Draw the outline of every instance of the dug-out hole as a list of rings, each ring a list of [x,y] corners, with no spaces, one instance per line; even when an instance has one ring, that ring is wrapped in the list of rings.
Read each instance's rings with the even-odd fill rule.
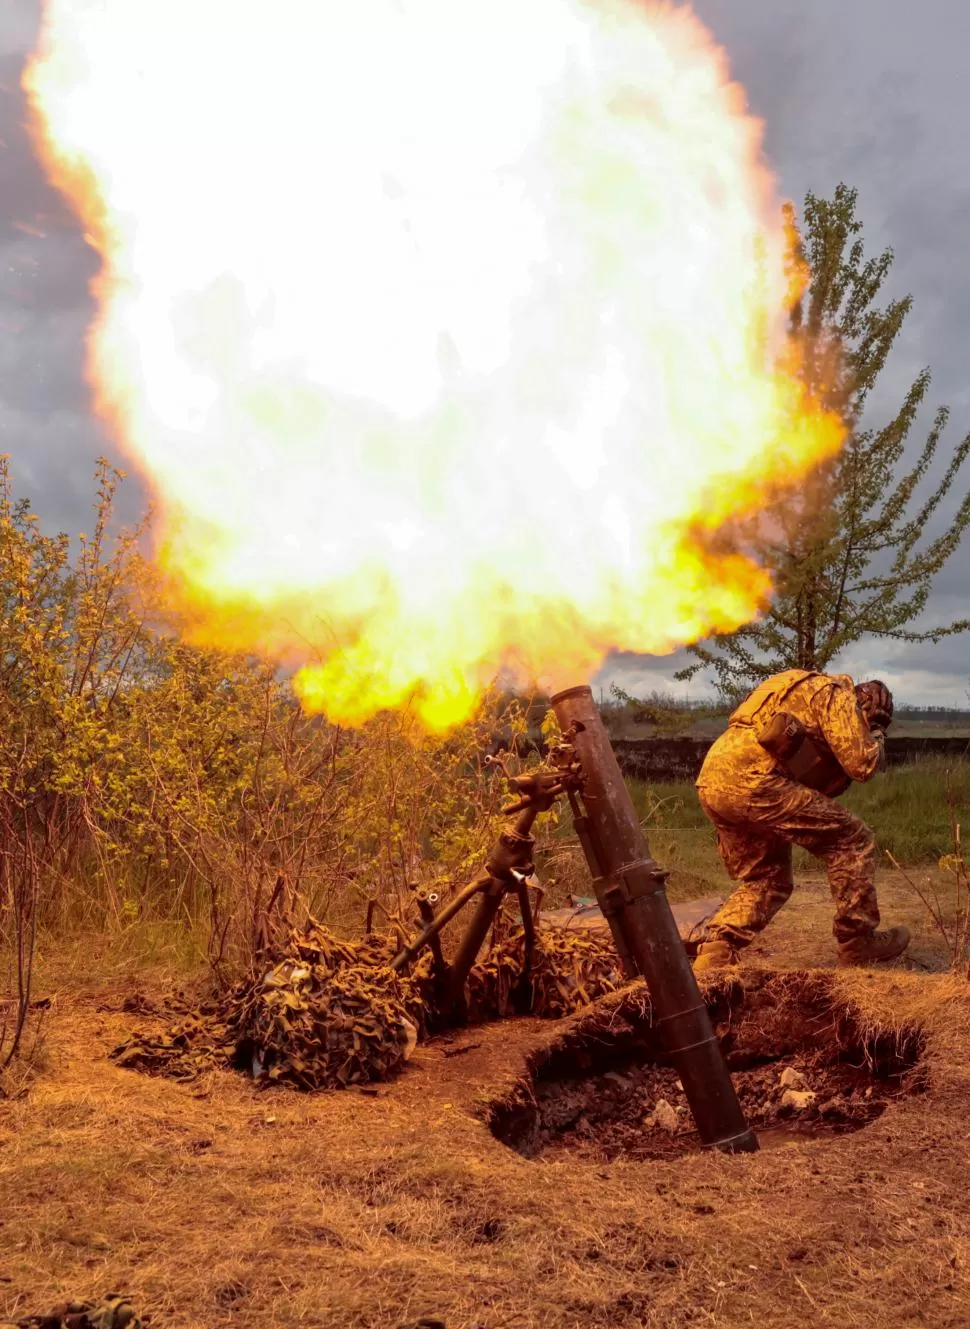
[[[707,1004],[745,1114],[765,1148],[799,1137],[824,1137],[860,1130],[880,1116],[895,1097],[924,1091],[927,1082],[920,1061],[926,1040],[916,1026],[890,1027],[872,1023],[857,1007],[836,997],[832,975],[751,970],[706,990]],[[587,1012],[550,1045],[532,1056],[526,1073],[509,1092],[489,1103],[488,1122],[494,1136],[526,1157],[577,1156],[600,1162],[623,1156],[638,1159],[668,1159],[702,1147],[675,1071],[665,1062],[643,989],[634,988]]]

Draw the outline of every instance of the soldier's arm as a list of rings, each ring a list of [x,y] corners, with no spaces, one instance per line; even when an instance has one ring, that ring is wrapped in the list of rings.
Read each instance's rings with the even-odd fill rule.
[[[817,694],[813,701],[813,709],[825,739],[842,768],[853,781],[866,782],[885,767],[885,740],[881,729],[870,729],[858,705],[854,691],[834,684]]]

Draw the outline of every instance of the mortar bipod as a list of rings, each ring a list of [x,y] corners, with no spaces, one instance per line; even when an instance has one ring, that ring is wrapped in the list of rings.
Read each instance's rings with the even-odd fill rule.
[[[427,896],[419,893],[416,900],[425,927],[415,940],[402,947],[390,965],[397,972],[407,967],[426,945],[432,949],[435,986],[456,1019],[464,1016],[464,991],[468,976],[506,895],[514,892],[518,900],[524,932],[525,954],[523,981],[527,981],[535,944],[535,921],[529,897],[528,880],[534,873],[532,826],[537,816],[550,809],[560,797],[579,788],[583,776],[568,741],[553,749],[550,756],[555,765],[510,777],[500,759],[487,757],[486,764],[500,766],[517,801],[501,809],[503,815],[516,816],[512,827],[500,834],[486,862],[486,873],[464,888],[436,915]],[[440,931],[478,895],[480,899],[451,964],[445,962],[440,943]]]

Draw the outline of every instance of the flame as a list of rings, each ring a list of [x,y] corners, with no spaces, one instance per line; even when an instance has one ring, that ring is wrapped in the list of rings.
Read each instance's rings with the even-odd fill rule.
[[[841,445],[841,425],[807,401],[785,347],[785,312],[800,284],[772,178],[761,161],[762,135],[712,38],[689,10],[664,4],[499,0],[476,6],[445,0],[141,0],[47,0],[39,44],[25,75],[37,145],[51,179],[68,197],[102,258],[87,362],[98,408],[149,481],[162,513],[157,555],[179,594],[197,641],[258,651],[292,669],[304,704],[349,724],[412,699],[431,728],[463,719],[496,671],[554,686],[590,678],[612,648],[658,654],[754,618],[771,589],[765,572],[716,538],[722,524],[753,511]]]

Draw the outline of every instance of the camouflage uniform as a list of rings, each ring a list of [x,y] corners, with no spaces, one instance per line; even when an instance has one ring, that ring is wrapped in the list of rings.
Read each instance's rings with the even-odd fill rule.
[[[696,782],[701,805],[716,829],[719,851],[728,873],[739,885],[707,926],[707,941],[723,940],[736,950],[748,945],[789,898],[793,888],[791,844],[800,845],[825,862],[835,906],[834,936],[839,943],[870,934],[880,921],[874,885],[875,842],[869,827],[832,798],[794,782],[757,740],[757,736],[780,709],[795,716],[814,739],[828,745],[848,778],[865,782],[885,765],[883,735],[870,729],[858,705],[851,677],[792,670],[773,676],[755,690],[730,717],[728,730],[713,743]]]

